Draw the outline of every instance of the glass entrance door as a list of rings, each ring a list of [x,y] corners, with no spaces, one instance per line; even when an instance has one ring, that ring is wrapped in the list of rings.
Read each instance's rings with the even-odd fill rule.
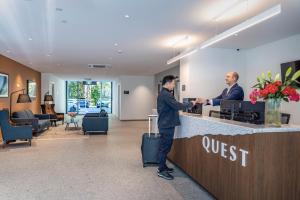
[[[91,82],[83,81],[66,81],[66,93],[67,91],[66,100],[67,104],[66,109],[67,107],[67,112],[77,112],[78,114],[93,113],[99,112],[104,109],[106,112],[111,113],[112,111],[112,82],[103,82],[89,81]]]

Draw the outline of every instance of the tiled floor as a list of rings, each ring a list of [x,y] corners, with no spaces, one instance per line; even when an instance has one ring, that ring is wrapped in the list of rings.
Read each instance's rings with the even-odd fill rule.
[[[91,200],[95,199],[108,200],[135,200],[194,199],[207,200],[212,198],[196,184],[192,181],[183,173],[177,168],[175,174],[175,180],[169,182],[156,176],[156,167],[151,167],[143,168],[141,161],[140,143],[142,133],[147,130],[147,122],[121,122],[115,119],[110,121],[110,130],[108,135],[84,136],[80,130],[74,131],[64,131],[64,126],[60,125],[43,134],[33,141],[32,147],[22,144],[10,145],[4,149],[0,149],[0,199],[6,200],[19,199],[33,200],[54,199]]]

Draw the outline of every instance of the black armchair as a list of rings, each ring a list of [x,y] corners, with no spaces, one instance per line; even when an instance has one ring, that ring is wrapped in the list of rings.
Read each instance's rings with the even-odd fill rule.
[[[13,126],[9,121],[9,114],[8,110],[1,110],[0,113],[0,124],[2,133],[3,145],[3,149],[7,143],[8,144],[10,141],[21,140],[26,140],[30,143],[28,144],[31,145],[32,133],[32,127],[31,125],[19,126]]]

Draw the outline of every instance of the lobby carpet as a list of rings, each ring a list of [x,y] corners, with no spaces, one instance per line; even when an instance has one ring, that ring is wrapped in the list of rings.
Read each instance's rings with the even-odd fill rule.
[[[168,181],[157,177],[156,172],[156,167],[142,168],[140,146],[142,133],[147,131],[147,122],[141,121],[137,121],[121,122],[113,118],[110,122],[110,127],[108,135],[100,135],[86,136],[82,135],[81,131],[65,131],[64,126],[52,127],[48,133],[47,132],[34,139],[31,148],[26,144],[21,143],[9,145],[4,149],[0,148],[0,199],[11,200],[21,199],[32,200],[52,200],[56,199],[65,200],[150,200],[168,200],[190,199],[208,200],[214,199],[177,168],[174,174],[176,180]]]

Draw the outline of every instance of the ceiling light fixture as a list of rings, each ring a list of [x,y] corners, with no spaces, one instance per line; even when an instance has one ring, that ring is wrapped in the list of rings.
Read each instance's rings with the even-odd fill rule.
[[[233,16],[237,16],[238,15],[244,11],[248,5],[248,0],[235,0],[217,16],[213,19],[213,20],[217,22],[223,20],[224,18],[227,19]]]
[[[129,18],[131,17],[127,14],[123,16],[128,19]]]
[[[116,43],[113,45],[117,47],[118,45],[118,43]]]
[[[177,41],[173,41],[175,42],[172,44],[173,47],[182,46],[182,44],[184,44],[188,43],[188,42],[190,38],[188,35],[183,36],[181,39],[180,37]]]
[[[232,28],[231,28],[224,32],[210,39],[203,43],[200,47],[200,49],[203,49],[216,43],[227,38],[240,32],[253,26],[273,17],[281,13],[281,4],[279,4],[275,6],[251,18]],[[192,50],[181,53],[167,61],[168,65],[177,61],[194,53],[197,52],[198,48]]]
[[[238,25],[233,27],[218,35],[210,39],[203,43],[200,47],[200,49],[203,49],[216,43],[229,37],[238,33],[255,25],[260,23],[277,15],[281,13],[281,4],[279,4],[275,6],[251,18],[245,21]]]
[[[168,65],[173,63],[179,60],[192,54],[198,51],[197,47],[196,49],[194,49],[187,51],[183,52],[167,61],[167,63]]]

